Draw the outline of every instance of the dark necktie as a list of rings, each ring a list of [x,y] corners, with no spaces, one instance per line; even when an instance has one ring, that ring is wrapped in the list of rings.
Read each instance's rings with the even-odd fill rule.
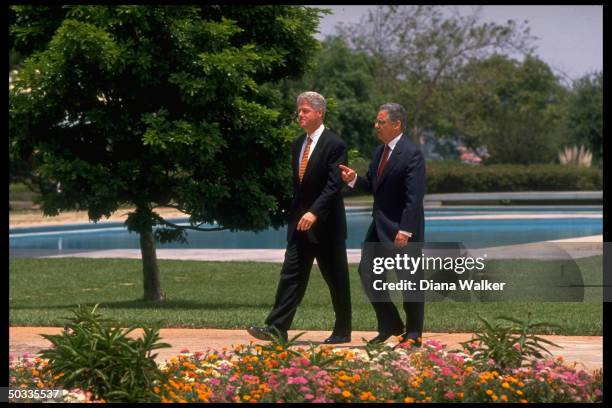
[[[391,150],[387,144],[385,144],[385,148],[383,152],[379,166],[377,173],[377,179],[378,177],[379,179],[382,174],[388,160],[389,156]]]

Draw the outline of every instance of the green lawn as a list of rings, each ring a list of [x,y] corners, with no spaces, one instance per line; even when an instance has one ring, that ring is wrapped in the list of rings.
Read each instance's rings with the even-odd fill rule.
[[[280,270],[280,264],[237,262],[212,262],[159,260],[163,287],[168,299],[162,304],[149,304],[138,299],[142,296],[141,260],[68,258],[64,259],[16,259],[9,260],[10,306],[9,319],[12,326],[39,325],[61,326],[70,309],[79,304],[85,305],[102,304],[101,312],[124,326],[133,325],[148,325],[160,321],[164,327],[193,327],[244,328],[251,324],[262,324],[273,303]],[[564,328],[556,334],[579,335],[602,335],[602,302],[488,302],[484,303],[450,302],[426,303],[425,332],[451,332],[472,331],[480,325],[476,314],[491,318],[501,314],[523,318],[531,311],[537,319],[558,324]],[[309,329],[332,330],[333,314],[328,290],[316,266],[312,272],[308,290],[294,320],[293,329]],[[353,329],[358,330],[375,330],[375,316],[361,289],[356,266],[350,268],[353,305]],[[601,256],[578,261],[581,268],[596,268],[601,265]]]

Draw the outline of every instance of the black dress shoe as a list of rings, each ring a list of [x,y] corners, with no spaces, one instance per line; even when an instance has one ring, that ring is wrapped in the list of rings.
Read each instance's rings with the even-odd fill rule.
[[[339,335],[333,334],[323,341],[324,344],[334,344],[347,343],[351,342],[351,336],[349,335]]]
[[[379,334],[368,342],[368,344],[374,344],[383,343],[392,336],[394,335],[398,335],[402,334],[402,331],[398,331],[394,332],[379,332]]]
[[[250,335],[260,340],[273,341],[275,337],[280,337],[284,339],[284,341],[288,341],[288,335],[286,331],[283,331],[271,326],[260,327],[256,326],[250,326],[247,330]]]

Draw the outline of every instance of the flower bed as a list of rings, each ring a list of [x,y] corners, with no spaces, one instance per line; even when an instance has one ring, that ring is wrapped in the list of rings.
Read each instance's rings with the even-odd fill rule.
[[[356,349],[333,348],[329,346],[292,347],[274,343],[263,345],[242,345],[204,352],[190,353],[186,350],[160,366],[165,380],[156,384],[152,390],[165,402],[434,402],[602,402],[602,370],[590,374],[565,363],[562,359],[536,360],[523,367],[498,371],[475,368],[469,349],[450,351],[443,345],[433,340],[427,340],[421,348],[404,347],[394,350],[385,345],[374,348]],[[45,367],[46,361],[39,359],[22,358],[15,361],[11,358],[9,369],[10,387],[53,388],[62,374],[49,372]],[[69,398],[89,399],[93,397],[77,390]]]

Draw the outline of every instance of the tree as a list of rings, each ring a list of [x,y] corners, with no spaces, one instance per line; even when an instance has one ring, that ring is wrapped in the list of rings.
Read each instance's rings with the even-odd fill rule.
[[[279,94],[268,85],[290,76],[302,76],[318,45],[314,37],[321,9],[292,6],[89,6],[73,5],[52,8],[15,6],[16,18],[11,30],[20,53],[30,51],[15,80],[15,87],[9,92],[10,148],[12,159],[29,162],[42,196],[41,208],[46,215],[57,215],[61,210],[86,209],[92,222],[109,216],[123,204],[136,207],[126,220],[127,229],[139,233],[143,264],[144,300],[162,301],[155,247],[155,241],[185,240],[187,230],[244,229],[259,230],[283,224],[290,192],[289,146],[293,135],[288,118],[278,114]],[[190,226],[178,226],[157,215],[155,207],[171,206],[189,215]]]
[[[603,160],[603,73],[601,72],[586,75],[576,81],[573,86],[572,96],[570,98],[567,120],[568,137],[570,142],[579,145],[584,145],[590,149],[596,159]]]
[[[496,52],[529,53],[533,50],[529,44],[533,38],[526,23],[518,24],[511,19],[504,25],[480,22],[480,8],[465,17],[453,9],[437,6],[379,6],[358,24],[338,27],[340,33],[355,49],[367,51],[379,61],[377,69],[377,86],[405,106],[408,112],[415,140],[420,141],[423,128],[432,126],[436,112],[447,98],[440,84],[456,77],[458,70],[468,62],[489,56]]]
[[[459,135],[468,146],[475,148],[481,145],[486,145],[490,158],[489,163],[548,163],[554,160],[563,141],[562,132],[562,125],[567,96],[567,92],[561,85],[546,63],[534,57],[528,57],[521,63],[503,56],[497,55],[482,61],[476,61],[468,64],[462,69],[446,109],[445,114],[455,134]]]

